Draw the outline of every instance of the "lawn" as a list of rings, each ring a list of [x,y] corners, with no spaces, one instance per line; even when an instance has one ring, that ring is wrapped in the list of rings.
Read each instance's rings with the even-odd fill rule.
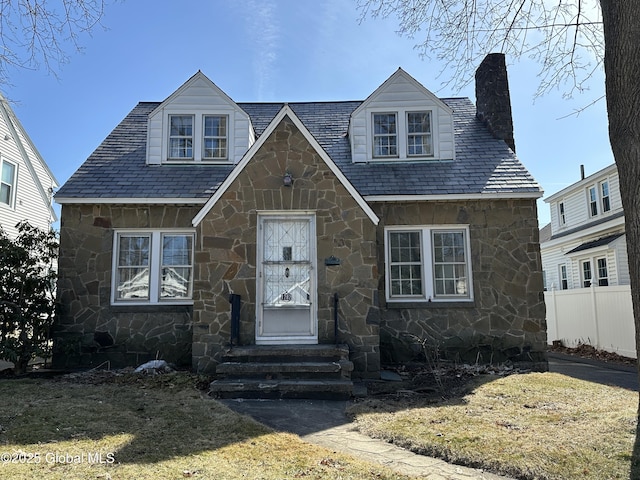
[[[446,400],[434,401],[432,397],[422,398],[407,391],[367,399],[354,405],[350,410],[360,431],[374,437],[381,438],[420,453],[522,479],[600,480],[630,478],[631,457],[636,433],[638,392],[578,380],[554,373],[529,373],[501,377],[482,375],[462,388],[462,394]]]
[[[198,377],[186,374],[172,374],[144,377],[129,374],[94,378],[91,383],[40,379],[0,379],[0,476],[3,480],[32,479],[171,479],[186,478],[209,479],[276,479],[293,478],[316,479],[407,479],[384,468],[305,443],[293,435],[275,432],[252,420],[230,411],[195,387]]]

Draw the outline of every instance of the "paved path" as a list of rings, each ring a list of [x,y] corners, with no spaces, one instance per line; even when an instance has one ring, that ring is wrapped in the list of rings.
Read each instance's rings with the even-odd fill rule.
[[[430,480],[503,480],[508,478],[488,473],[481,470],[452,465],[438,459],[415,454],[389,443],[371,438],[357,432],[344,413],[349,401],[308,400],[223,400],[222,402],[233,410],[252,417],[276,430],[290,432],[298,435],[306,441],[334,450],[350,454],[358,458],[382,464],[399,472]],[[634,367],[606,363],[559,354],[551,353],[548,358],[550,371],[559,373],[589,381],[618,386],[638,391],[638,375]]]
[[[441,460],[412,453],[407,450],[381,440],[373,439],[356,431],[345,414],[345,410],[350,402],[346,401],[314,400],[222,400],[221,402],[236,412],[247,415],[279,431],[291,432],[300,436],[304,440],[337,451],[352,455],[360,459],[379,463],[404,474],[430,480],[503,480],[508,478],[495,475],[475,469],[449,464]]]

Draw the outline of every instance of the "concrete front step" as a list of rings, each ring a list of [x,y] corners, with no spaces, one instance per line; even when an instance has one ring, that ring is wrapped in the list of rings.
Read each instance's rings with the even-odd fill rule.
[[[223,361],[228,362],[288,362],[293,361],[316,362],[349,360],[349,347],[346,345],[287,345],[259,346],[253,345],[251,346],[239,346],[233,347],[223,356]]]
[[[300,362],[296,361],[288,362],[225,362],[218,365],[216,369],[217,376],[228,377],[259,378],[269,379],[274,378],[316,378],[320,377],[341,378],[349,378],[353,368],[353,362],[343,360],[338,362]]]
[[[217,380],[211,383],[210,394],[220,398],[303,398],[322,399],[331,398],[340,399],[349,398],[353,392],[353,385],[350,379],[354,367],[349,358],[349,349],[347,345],[290,345],[258,346],[254,345],[233,347],[223,356],[223,362],[216,367]]]
[[[235,379],[214,380],[210,385],[209,395],[219,398],[244,398],[251,399],[255,398],[268,399],[290,398],[307,399],[329,399],[340,400],[349,399],[353,393],[353,383],[349,380],[274,380],[244,379],[239,378]]]

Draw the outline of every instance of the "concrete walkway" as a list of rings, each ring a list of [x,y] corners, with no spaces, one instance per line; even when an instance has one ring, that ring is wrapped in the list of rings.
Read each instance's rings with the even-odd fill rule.
[[[221,402],[236,412],[249,416],[279,431],[284,431],[296,434],[306,441],[337,451],[349,454],[361,459],[382,464],[399,472],[430,480],[504,480],[509,478],[499,476],[479,470],[450,464],[438,459],[415,454],[389,443],[371,438],[357,432],[345,414],[349,401],[307,400],[222,400]],[[549,353],[549,367],[550,371],[589,381],[622,387],[638,391],[638,376],[635,367],[601,362],[562,354]]]
[[[304,440],[327,448],[331,450],[348,454],[360,459],[381,464],[398,472],[430,480],[503,480],[509,478],[499,476],[475,469],[449,464],[441,460],[416,454],[381,440],[373,439],[356,431],[344,413],[350,401],[312,400],[220,400],[224,405],[241,414],[247,415],[276,430],[297,434]]]

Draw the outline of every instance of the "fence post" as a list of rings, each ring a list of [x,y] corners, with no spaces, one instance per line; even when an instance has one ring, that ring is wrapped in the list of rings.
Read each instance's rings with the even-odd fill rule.
[[[594,347],[597,349],[600,349],[599,321],[597,310],[596,288],[593,281],[590,286],[591,302],[592,311],[595,329],[595,343]]]

